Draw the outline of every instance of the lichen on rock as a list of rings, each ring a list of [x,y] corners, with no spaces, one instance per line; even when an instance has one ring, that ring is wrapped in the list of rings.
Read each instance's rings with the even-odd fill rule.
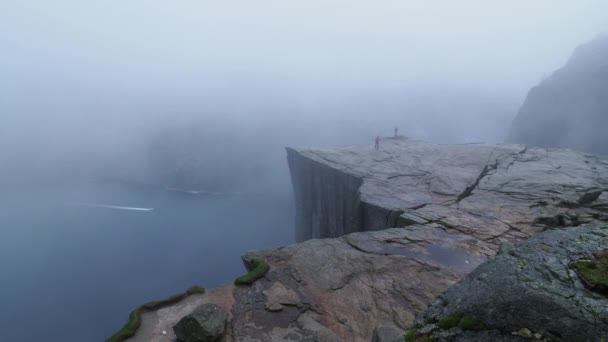
[[[608,249],[593,251],[593,258],[589,260],[582,259],[572,263],[572,267],[577,271],[577,273],[587,287],[594,291],[607,295],[608,295]]]

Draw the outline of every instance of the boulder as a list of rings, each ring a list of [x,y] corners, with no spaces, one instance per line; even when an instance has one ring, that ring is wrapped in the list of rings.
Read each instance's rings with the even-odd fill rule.
[[[190,314],[181,319],[173,328],[178,340],[184,342],[219,342],[223,340],[225,332],[228,316],[226,310],[214,304],[204,304],[199,306]]]
[[[608,247],[608,225],[586,225],[572,228],[551,230],[516,244],[503,246],[496,257],[484,263],[434,301],[424,313],[417,318],[417,328],[435,322],[441,323],[449,320],[445,317],[467,317],[480,320],[483,324],[482,330],[491,329],[498,330],[505,334],[523,337],[548,337],[553,341],[596,341],[601,337],[608,338],[608,298],[601,294],[588,290],[571,265],[578,260],[591,259],[594,253]],[[455,337],[444,339],[450,341],[460,341]]]

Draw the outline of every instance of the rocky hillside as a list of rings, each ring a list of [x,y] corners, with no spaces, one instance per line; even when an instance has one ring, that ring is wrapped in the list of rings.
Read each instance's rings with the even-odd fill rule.
[[[607,34],[577,48],[567,64],[537,86],[531,89],[513,124],[507,142],[528,144],[533,146],[571,148],[601,154],[608,154],[608,135],[604,132],[608,126],[608,36]]]
[[[243,258],[248,268],[253,269],[254,260],[265,260],[270,270],[251,285],[226,285],[217,290],[210,290],[196,304],[215,304],[227,312],[224,336],[226,341],[254,340],[259,341],[370,341],[378,325],[390,326],[401,334],[434,299],[485,261],[494,256],[503,242],[514,243],[547,230],[608,221],[608,159],[569,150],[551,150],[514,145],[438,145],[402,139],[383,139],[379,152],[368,146],[325,149],[289,149],[288,155],[296,199],[298,235],[304,242],[284,247],[246,253]],[[172,306],[148,313],[133,341],[174,341],[173,327],[194,305],[191,299]]]

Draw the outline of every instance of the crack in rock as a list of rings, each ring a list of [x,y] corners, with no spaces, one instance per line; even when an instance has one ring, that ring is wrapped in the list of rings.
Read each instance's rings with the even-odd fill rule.
[[[497,169],[498,167],[499,162],[497,159],[494,164],[490,165],[485,165],[482,171],[477,178],[474,183],[467,187],[465,189],[461,194],[459,194],[456,200],[456,203],[458,203],[464,199],[470,196],[474,190],[479,184],[482,179],[487,176],[489,172]]]

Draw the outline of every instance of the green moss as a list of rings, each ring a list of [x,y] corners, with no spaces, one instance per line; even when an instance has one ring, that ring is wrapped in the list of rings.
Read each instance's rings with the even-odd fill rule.
[[[237,285],[249,285],[261,278],[267,273],[270,268],[266,261],[260,258],[254,258],[250,261],[255,267],[247,274],[237,278],[234,282]]]
[[[447,330],[452,328],[458,326],[461,319],[461,317],[454,315],[449,315],[440,319],[437,324],[439,328],[444,329],[442,330]]]
[[[460,321],[458,325],[463,329],[466,330],[480,330],[484,328],[484,325],[482,321],[476,318],[470,317],[463,317]]]
[[[127,323],[116,333],[104,342],[121,342],[135,335],[137,330],[141,324],[141,316],[143,312],[156,310],[160,308],[174,304],[180,301],[190,295],[195,294],[204,293],[204,288],[197,286],[193,286],[185,292],[173,295],[163,300],[149,302],[142,305],[130,313]]]
[[[593,252],[593,260],[580,260],[572,263],[572,267],[576,270],[579,276],[590,289],[604,294],[608,294],[608,250]]]
[[[417,334],[417,330],[418,329],[414,328],[409,330],[405,333],[404,338],[405,342],[414,342],[416,339]]]

